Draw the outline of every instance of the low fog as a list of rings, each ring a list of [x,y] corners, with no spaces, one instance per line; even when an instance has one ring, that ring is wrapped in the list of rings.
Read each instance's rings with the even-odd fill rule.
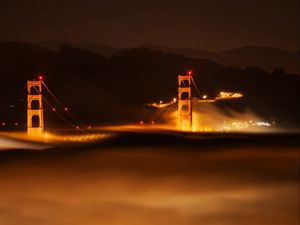
[[[142,225],[193,225],[197,224],[216,225],[254,225],[258,224],[271,225],[299,225],[299,165],[299,159],[298,148],[288,147],[284,149],[255,146],[242,148],[234,145],[225,147],[198,146],[188,147],[184,146],[144,147],[139,146],[94,148],[78,150],[48,151],[2,152],[0,164],[0,224],[11,225],[29,225],[33,224],[46,225],[80,225],[84,224],[89,225]]]

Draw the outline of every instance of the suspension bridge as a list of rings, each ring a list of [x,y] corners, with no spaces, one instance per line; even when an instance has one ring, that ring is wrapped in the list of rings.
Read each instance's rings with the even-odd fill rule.
[[[27,81],[27,133],[30,135],[39,135],[43,133],[45,128],[44,115],[44,105],[54,113],[59,118],[63,121],[69,126],[74,129],[84,133],[92,127],[87,125],[77,118],[59,99],[50,89],[46,84],[43,79],[43,74],[38,74],[38,80]],[[47,92],[52,99],[48,100],[42,93],[42,88]],[[54,105],[50,103],[54,101]],[[58,106],[58,108],[54,106]]]
[[[87,126],[74,115],[59,99],[50,89],[45,83],[43,78],[43,74],[39,74],[37,80],[31,80],[27,81],[27,133],[30,135],[42,135],[45,129],[44,112],[44,105],[54,113],[62,120],[68,125],[74,129],[83,132],[87,132],[86,128],[87,129],[91,129],[91,126]],[[188,129],[192,129],[192,92],[191,88],[192,84],[196,85],[192,77],[192,72],[188,70],[188,73],[183,75],[178,75],[178,99],[172,103],[178,102],[178,129],[183,131],[183,128]],[[52,99],[55,103],[60,109],[59,111],[55,106],[50,103],[51,101],[46,98],[42,93],[42,89],[47,92]],[[167,108],[163,110],[156,119],[151,121],[153,122],[158,120],[166,113],[169,108],[170,103]],[[72,120],[68,119],[68,115]],[[76,123],[71,122],[75,121]]]
[[[44,75],[39,73],[36,80],[27,80],[27,122],[26,124],[27,134],[31,136],[43,135],[45,130],[52,133],[56,133],[56,129],[51,129],[51,119],[45,118],[44,114],[45,110],[53,114],[67,126],[73,130],[82,134],[90,133],[92,129],[91,125],[88,125],[81,121],[60,99],[50,88],[44,81]],[[150,103],[146,105],[153,108],[153,110],[146,117],[139,122],[140,125],[144,125],[144,123],[156,124],[168,111],[173,106],[177,105],[177,125],[170,129],[185,131],[191,131],[193,127],[193,99],[195,99],[199,102],[212,102],[220,100],[235,98],[239,98],[243,96],[241,93],[222,92],[215,98],[210,98],[206,95],[202,95],[193,77],[193,73],[190,69],[186,74],[178,74],[178,89],[177,98],[174,98],[169,102]],[[192,87],[194,87],[197,97],[192,97]],[[4,127],[7,125],[7,121],[2,121],[1,126]],[[17,126],[21,124],[20,122],[15,122],[14,125]]]

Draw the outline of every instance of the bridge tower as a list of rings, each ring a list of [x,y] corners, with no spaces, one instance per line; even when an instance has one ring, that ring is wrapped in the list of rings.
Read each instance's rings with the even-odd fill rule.
[[[192,128],[192,98],[191,85],[192,71],[188,71],[187,74],[183,75],[178,75],[178,129],[181,130],[191,130]]]
[[[42,99],[42,82],[43,78],[40,74],[37,81],[33,80],[34,81],[27,81],[27,134],[32,135],[39,135],[43,134],[44,130],[44,117]]]

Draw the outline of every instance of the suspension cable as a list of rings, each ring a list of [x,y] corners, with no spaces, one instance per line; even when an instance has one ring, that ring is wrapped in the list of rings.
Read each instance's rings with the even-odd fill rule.
[[[86,131],[80,128],[78,129],[78,127],[67,119],[62,115],[56,111],[55,112],[57,115],[58,116],[72,127],[79,130],[85,133],[87,133]],[[52,110],[53,108],[53,107],[43,96],[43,100]]]
[[[80,120],[73,114],[68,110],[65,110],[65,106],[62,103],[53,93],[48,87],[43,80],[42,83],[46,89],[51,95],[54,99],[60,106],[63,110],[67,112],[72,118],[74,120],[80,124],[84,126],[88,126]]]
[[[201,95],[199,90],[192,76],[191,78],[192,82],[194,85],[199,96],[200,99],[201,97]]]
[[[168,110],[173,104],[169,105],[165,108],[167,109],[162,110],[164,111],[153,121],[158,121]]]
[[[72,127],[76,129],[78,129],[77,126],[67,119],[62,115],[56,111],[54,111],[58,116]],[[54,108],[44,96],[42,99],[48,106],[49,106],[51,110]],[[40,92],[34,85],[33,87],[37,92],[38,93]],[[87,132],[82,129],[80,127],[79,130],[85,133]]]

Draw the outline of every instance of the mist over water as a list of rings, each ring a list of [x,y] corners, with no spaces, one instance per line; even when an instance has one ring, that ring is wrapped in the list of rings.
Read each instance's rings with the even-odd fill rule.
[[[230,108],[222,108],[213,103],[203,103],[193,100],[193,126],[191,131],[198,132],[272,132],[281,131],[280,127],[273,121],[266,121],[260,117],[254,112],[246,108],[241,111],[236,111]],[[174,129],[179,128],[178,123],[178,116],[177,105],[173,105],[173,107],[168,110],[164,116],[165,123],[166,123],[165,127],[170,129]],[[183,125],[183,130],[189,131],[189,129]]]
[[[176,145],[157,145],[145,147],[138,145],[128,146],[86,147],[79,150],[74,149],[51,151],[2,153],[0,161],[0,224],[13,225],[19,224],[60,225],[78,224],[97,225],[128,225],[136,224],[151,225],[156,224],[167,225],[186,224],[227,225],[253,224],[276,225],[295,225],[299,223],[299,148],[294,146],[276,147],[258,143],[254,145],[235,144],[213,145],[201,144],[192,146]]]

